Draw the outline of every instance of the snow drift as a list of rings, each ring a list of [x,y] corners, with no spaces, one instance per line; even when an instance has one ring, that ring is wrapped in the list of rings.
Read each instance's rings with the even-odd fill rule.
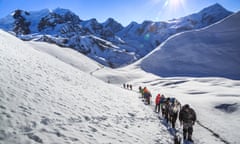
[[[217,23],[206,28],[200,30],[196,30],[175,35],[170,38],[148,55],[140,62],[141,67],[146,71],[156,74],[160,76],[184,76],[205,77],[209,76],[224,77],[235,79],[240,79],[240,47],[240,43],[239,39],[240,35],[240,12],[238,12]]]

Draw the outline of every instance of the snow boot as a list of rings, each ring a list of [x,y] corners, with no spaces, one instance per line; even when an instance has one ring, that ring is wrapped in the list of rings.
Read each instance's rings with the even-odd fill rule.
[[[192,137],[193,136],[189,134],[188,137],[188,141],[192,143],[193,143]]]
[[[174,144],[181,144],[181,137],[180,136],[176,134],[174,137]]]

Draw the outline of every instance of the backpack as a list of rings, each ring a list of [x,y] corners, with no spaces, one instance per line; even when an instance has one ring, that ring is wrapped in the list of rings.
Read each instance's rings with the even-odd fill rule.
[[[175,98],[173,96],[171,99],[170,97],[170,102],[173,104],[175,102]]]

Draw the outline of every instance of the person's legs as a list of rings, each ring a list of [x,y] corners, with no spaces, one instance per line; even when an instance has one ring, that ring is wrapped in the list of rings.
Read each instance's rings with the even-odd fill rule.
[[[193,127],[191,125],[188,129],[188,140],[190,141],[194,141],[192,139]]]
[[[160,108],[160,102],[158,105],[158,112],[159,114],[161,109]]]
[[[158,105],[156,103],[155,108],[155,112],[158,112]]]
[[[157,111],[159,114],[160,110],[160,104],[155,105],[157,106]]]
[[[172,117],[172,127],[175,128],[175,126],[177,118],[177,113],[174,113]]]
[[[175,122],[177,121],[172,120],[172,128],[176,129],[175,128]]]
[[[187,129],[183,127],[183,139],[186,140],[187,131],[189,131]]]

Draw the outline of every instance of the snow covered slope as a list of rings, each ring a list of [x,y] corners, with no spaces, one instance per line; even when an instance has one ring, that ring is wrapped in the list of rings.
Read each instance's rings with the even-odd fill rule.
[[[200,30],[196,30],[182,33],[174,36],[170,38],[139,62],[141,66],[145,71],[150,72],[156,74],[160,76],[193,76],[208,77],[206,76],[224,77],[236,79],[240,79],[240,43],[239,39],[240,35],[240,11],[215,24],[206,28]]]
[[[173,140],[165,127],[159,123],[159,121],[151,109],[146,109],[143,103],[139,102],[137,93],[121,89],[121,88],[103,82],[49,55],[38,51],[11,35],[0,30],[0,122],[0,144],[13,144],[36,143],[57,144],[76,143],[80,144],[93,143],[169,143]]]
[[[86,73],[91,73],[97,70],[102,68],[104,66],[76,51],[72,49],[68,48],[63,48],[58,46],[54,44],[50,44],[45,42],[40,42],[30,41],[27,44],[31,46],[29,47],[33,47],[38,50],[46,53],[64,62],[65,63],[70,65]]]

